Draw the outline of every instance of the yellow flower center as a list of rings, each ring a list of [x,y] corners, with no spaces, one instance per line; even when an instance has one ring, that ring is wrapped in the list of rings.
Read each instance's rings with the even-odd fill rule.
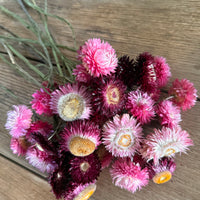
[[[71,141],[70,140],[69,149],[72,154],[76,156],[85,156],[89,155],[94,152],[95,148],[95,145],[91,140],[79,137],[74,137]]]
[[[172,176],[171,172],[169,171],[165,171],[161,172],[157,174],[153,177],[153,182],[157,184],[161,184],[166,182],[170,180]]]
[[[165,154],[166,156],[170,156],[170,155],[175,153],[176,151],[172,148],[168,148],[170,149],[167,149]]]
[[[81,97],[76,94],[67,94],[69,95],[62,96],[59,100],[58,104],[58,108],[59,114],[62,119],[66,121],[72,121],[78,118],[82,115],[84,108],[84,103]]]
[[[80,165],[80,169],[84,172],[86,172],[90,167],[89,163],[85,161],[86,162],[81,163]]]
[[[119,103],[120,97],[120,93],[118,88],[111,85],[109,86],[108,87],[106,91],[106,96],[108,104],[114,104],[114,105]]]
[[[125,134],[121,136],[118,142],[118,145],[125,147],[127,147],[131,145],[131,136],[127,134]]]
[[[96,185],[94,184],[92,185],[90,185],[84,189],[81,193],[77,194],[79,195],[75,197],[74,200],[87,200],[92,196],[96,189]]]

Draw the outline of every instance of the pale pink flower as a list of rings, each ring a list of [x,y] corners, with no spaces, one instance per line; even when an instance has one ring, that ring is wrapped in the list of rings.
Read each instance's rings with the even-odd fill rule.
[[[103,138],[103,145],[104,143],[106,149],[114,156],[125,157],[134,155],[135,151],[140,147],[140,143],[142,135],[142,129],[139,123],[137,123],[137,120],[133,117],[128,114],[123,114],[122,116],[116,115],[113,117],[113,121],[109,121],[104,125],[103,130],[102,136]]]
[[[172,178],[173,172],[174,172],[176,168],[176,163],[175,165],[174,159],[165,157],[161,159],[157,165],[154,164],[153,161],[150,161],[147,165],[148,170],[149,174],[149,179],[153,179],[153,182],[158,184],[162,184],[168,181]]]
[[[95,39],[89,39],[80,49],[78,53],[79,53],[79,59],[83,60],[82,61],[83,66],[87,69],[88,73],[95,77],[99,77],[101,75],[108,75],[112,72],[114,72],[117,66],[118,62],[115,51],[109,43],[103,41],[102,43],[100,39],[93,38]]]
[[[23,105],[19,105],[17,106],[13,105],[14,110],[10,111],[9,110],[7,114],[8,116],[7,121],[5,125],[5,128],[9,130],[10,130],[10,135],[11,135],[16,138],[21,137],[19,136],[24,136],[26,133],[28,128],[30,127],[31,123],[32,112],[27,106]]]
[[[36,167],[38,169],[42,172],[44,173],[45,172],[49,173],[53,171],[57,165],[55,161],[55,156],[53,155],[51,155],[47,152],[38,144],[37,144],[34,146],[29,147],[26,154],[26,158],[32,166]]]
[[[48,115],[49,116],[53,115],[52,114],[52,110],[50,109],[50,105],[49,103],[51,98],[50,94],[51,92],[49,88],[44,88],[46,89],[40,88],[40,90],[38,90],[34,93],[32,95],[33,99],[30,103],[32,104],[32,109],[34,109],[39,115],[44,114]]]
[[[181,79],[183,80],[174,79],[176,80],[172,83],[172,87],[169,90],[169,95],[173,96],[174,97],[172,100],[175,104],[184,110],[184,111],[191,108],[191,107],[195,105],[197,97],[197,91],[194,87],[193,83],[186,79]]]
[[[171,157],[175,156],[175,153],[181,152],[185,153],[189,146],[193,145],[192,139],[191,141],[190,136],[185,130],[182,130],[180,126],[178,126],[171,129],[167,127],[164,127],[160,130],[154,129],[154,133],[152,133],[145,138],[147,139],[144,140],[142,149],[140,151],[143,157],[149,160],[154,159],[154,163],[157,164],[160,158],[164,157]]]
[[[173,128],[175,126],[177,126],[181,120],[181,116],[179,107],[175,106],[172,102],[168,100],[165,100],[158,104],[156,111],[157,115],[159,116],[161,121],[161,125],[168,126],[166,127]]]
[[[117,186],[127,190],[133,193],[138,189],[140,190],[142,187],[147,185],[148,183],[148,179],[149,177],[147,168],[141,169],[141,167],[139,163],[136,164],[130,161],[132,160],[129,159],[120,159],[116,161],[115,162],[112,166],[110,173],[113,180],[113,183]]]
[[[22,137],[16,138],[12,137],[11,140],[10,144],[10,148],[13,152],[13,153],[18,155],[18,156],[22,155],[23,156],[25,155],[30,144],[29,143],[25,138],[23,135]]]
[[[59,86],[59,89],[58,89],[53,92],[52,93],[52,97],[50,103],[51,108],[55,114],[59,114],[60,117],[65,121],[73,121],[79,119],[87,119],[90,117],[91,111],[90,99],[90,95],[87,90],[87,88],[78,84],[72,84],[72,85],[68,83],[63,86]]]
[[[140,90],[135,90],[137,91],[133,91],[129,92],[128,96],[128,100],[126,104],[126,107],[129,112],[135,117],[136,117],[138,121],[142,124],[144,124],[150,122],[151,120],[155,115],[154,106],[154,102],[150,96],[147,93]]]

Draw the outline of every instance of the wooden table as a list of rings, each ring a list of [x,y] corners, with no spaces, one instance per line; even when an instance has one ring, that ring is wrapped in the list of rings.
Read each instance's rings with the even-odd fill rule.
[[[72,24],[75,30],[78,45],[82,45],[87,38],[99,37],[107,41],[116,49],[118,56],[125,54],[135,57],[141,52],[148,51],[155,55],[166,57],[167,61],[171,67],[172,76],[170,83],[176,78],[187,78],[193,82],[198,91],[200,90],[200,1],[196,0],[170,0],[166,1],[158,0],[103,0],[99,1],[95,0],[74,1],[66,0],[49,0],[48,3],[49,12],[53,13],[68,19]],[[166,184],[158,185],[151,183],[143,189],[133,194],[120,189],[111,184],[111,179],[107,169],[102,173],[98,182],[98,187],[96,192],[92,199],[97,200],[109,200],[113,199],[118,200],[136,199],[144,200],[148,199],[157,200],[196,200],[200,199],[200,102],[198,100],[194,108],[183,113],[181,126],[190,133],[195,145],[190,150],[187,155],[176,156],[177,165],[177,169],[172,180]],[[8,94],[2,90],[0,92],[0,108],[1,112],[0,127],[0,195],[0,200],[32,200],[55,199],[45,179],[45,175],[40,173],[26,162],[23,158],[13,155],[9,147],[10,137],[4,127],[6,119],[6,114],[13,104],[19,104]],[[14,92],[25,105],[31,100],[31,95],[37,88],[23,79],[7,65],[0,61],[0,80],[1,84]],[[71,38],[69,29],[52,19],[50,22],[50,28],[58,40],[62,43],[70,44]],[[27,38],[27,32],[19,26],[19,24],[0,12],[0,24],[12,30],[16,33]],[[15,1],[11,0],[1,0],[0,4],[5,6],[9,9],[23,16],[22,11]],[[34,60],[34,56],[27,50],[23,50],[25,55]],[[38,5],[43,5],[43,0],[36,0]],[[5,53],[4,49],[0,48],[0,53]],[[69,54],[65,55],[75,57],[75,54]]]

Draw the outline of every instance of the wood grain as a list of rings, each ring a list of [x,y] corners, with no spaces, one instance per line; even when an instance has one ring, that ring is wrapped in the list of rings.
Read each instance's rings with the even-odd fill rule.
[[[54,1],[50,0],[48,2],[50,12],[66,18],[72,23],[76,33],[78,46],[83,44],[86,39],[93,37],[99,37],[110,42],[112,46],[116,49],[118,56],[125,54],[135,57],[141,52],[148,51],[155,55],[165,56],[171,68],[173,77],[171,78],[170,83],[176,78],[186,78],[193,81],[200,97],[200,84],[199,80],[200,74],[200,1],[184,0],[176,1],[171,0],[167,1],[155,0],[144,1],[138,0],[104,0],[100,1],[94,0],[77,1],[61,0]],[[118,200],[133,199],[139,199],[144,200],[150,197],[154,200],[166,200],[170,199],[177,200],[195,200],[199,199],[200,194],[199,190],[200,186],[200,172],[199,168],[200,164],[200,119],[199,115],[200,111],[200,101],[197,105],[192,109],[183,113],[181,126],[190,133],[195,145],[188,153],[188,155],[176,156],[177,168],[173,180],[163,185],[156,185],[152,183],[140,191],[132,194],[118,188],[111,184],[111,180],[108,170],[104,171],[99,178],[97,190],[94,196],[95,200],[105,199],[108,200],[114,199]],[[16,165],[8,164],[7,160],[3,159],[0,163],[2,180],[9,183],[0,183],[6,187],[1,187],[0,192],[0,199],[6,200],[15,199],[15,195],[20,199],[54,199],[47,190],[33,189],[33,198],[21,190],[21,175],[25,182],[27,178],[23,174],[30,174],[26,170],[22,169]],[[38,88],[27,82],[9,67],[0,61],[0,83],[13,91],[19,97],[19,101],[29,105],[31,98],[31,94]],[[13,104],[19,104],[16,100],[11,98],[5,91],[0,90],[0,108],[1,112],[0,125],[0,153],[33,171],[39,172],[30,166],[23,158],[19,158],[12,154],[9,148],[10,137],[4,127],[6,119],[6,114]],[[62,24],[52,19],[49,22],[52,32],[58,41],[63,44],[71,45],[71,34],[69,29]],[[10,18],[0,12],[0,24],[12,30],[16,33],[27,38],[33,36]],[[12,0],[0,1],[0,5],[3,5],[14,11],[21,16],[24,16],[19,6]],[[34,55],[27,49],[21,49],[23,54],[35,59]],[[11,177],[15,177],[14,181],[15,187],[10,193],[5,193],[9,188],[9,184],[13,187]],[[32,182],[26,182],[26,184],[34,188],[36,183]],[[66,55],[75,58],[76,54],[72,54],[66,51]],[[43,0],[36,0],[38,5],[43,6]],[[33,13],[34,19],[38,19],[37,15]],[[14,171],[10,170],[9,166],[15,169]],[[169,88],[169,83],[165,89]],[[16,195],[23,195],[19,197]]]
[[[55,199],[53,195],[50,191],[51,189],[47,182],[38,177],[26,170],[0,156],[0,186],[0,199],[3,200],[36,200],[34,199],[41,200],[47,199],[49,200],[53,200]]]

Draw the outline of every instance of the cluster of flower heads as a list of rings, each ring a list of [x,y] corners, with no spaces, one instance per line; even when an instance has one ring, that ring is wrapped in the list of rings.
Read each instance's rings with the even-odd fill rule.
[[[45,82],[42,87],[32,95],[33,99],[31,102],[32,110],[25,105],[13,106],[13,110],[8,112],[8,118],[5,127],[9,130],[12,137],[10,146],[14,154],[25,156],[29,163],[40,170],[49,174],[49,182],[56,197],[68,200],[87,200],[96,190],[97,179],[102,169],[111,165],[110,173],[114,184],[133,193],[149,183],[150,178],[159,185],[170,180],[176,167],[173,157],[179,152],[185,152],[193,143],[187,131],[183,130],[180,125],[181,117],[181,109],[184,111],[194,106],[197,96],[197,92],[192,83],[186,79],[180,80],[175,80],[169,90],[169,97],[163,100],[160,89],[166,85],[171,75],[170,68],[163,57],[153,56],[148,53],[142,53],[134,60],[125,55],[118,59],[115,52],[111,45],[99,39],[90,39],[78,50],[78,57],[80,64],[74,69],[75,83],[71,84],[47,86]],[[154,119],[160,123],[160,129],[155,129],[145,137],[142,125],[150,123]],[[40,120],[40,115],[45,115],[51,118],[51,123]]]

